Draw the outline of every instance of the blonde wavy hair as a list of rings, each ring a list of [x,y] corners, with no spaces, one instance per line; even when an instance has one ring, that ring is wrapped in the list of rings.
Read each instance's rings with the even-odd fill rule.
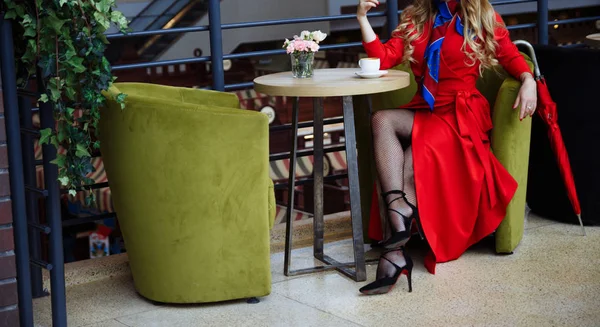
[[[495,57],[497,43],[494,38],[495,29],[504,25],[496,20],[495,12],[488,0],[461,0],[459,7],[463,21],[465,35],[462,50],[468,57],[466,64],[470,66],[480,63],[480,74],[485,68],[490,68],[498,63]],[[401,22],[392,35],[394,37],[400,37],[404,39],[404,51],[403,62],[417,62],[412,56],[415,49],[412,43],[423,35],[424,25],[435,18],[437,11],[432,0],[414,0],[413,4],[405,9],[401,16]]]

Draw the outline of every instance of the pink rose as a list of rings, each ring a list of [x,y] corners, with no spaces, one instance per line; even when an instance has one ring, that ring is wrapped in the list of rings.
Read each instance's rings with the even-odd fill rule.
[[[300,52],[308,50],[307,49],[307,44],[305,42],[301,41],[295,41],[294,43],[295,49],[296,51],[300,51]]]
[[[289,54],[293,53],[295,49],[293,41],[292,43],[289,43],[286,49],[286,52]]]

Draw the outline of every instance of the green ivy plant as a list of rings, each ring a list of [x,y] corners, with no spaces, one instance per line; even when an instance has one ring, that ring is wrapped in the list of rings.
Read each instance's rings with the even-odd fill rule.
[[[63,147],[67,154],[59,154],[53,162],[59,166],[59,180],[62,186],[69,189],[69,194],[75,195],[77,189],[94,182],[86,176],[95,170],[91,162],[91,154],[99,148],[97,129],[100,116],[100,108],[105,104],[105,98],[102,93],[110,87],[115,79],[111,72],[111,66],[103,54],[108,43],[104,33],[114,23],[122,32],[126,31],[128,22],[121,12],[115,10],[115,0],[4,0],[5,8],[5,18],[14,20],[16,63],[18,73],[17,80],[21,87],[25,87],[34,74],[43,81],[39,102],[51,103],[57,128],[41,130],[40,144],[53,144],[56,148]],[[119,94],[115,99],[124,107],[125,94]]]

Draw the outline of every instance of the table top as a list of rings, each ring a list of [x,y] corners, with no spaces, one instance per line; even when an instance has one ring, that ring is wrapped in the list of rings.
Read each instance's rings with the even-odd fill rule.
[[[254,80],[254,87],[257,92],[273,96],[308,97],[324,97],[341,96],[364,95],[393,91],[407,87],[410,83],[410,75],[406,72],[395,70],[389,70],[385,76],[374,79],[364,79],[359,77],[354,73],[359,72],[359,68],[339,68],[335,69],[316,69],[312,78],[297,79],[293,77],[291,72],[283,72],[259,77]]]
[[[596,33],[598,34],[591,34],[586,36],[586,43],[591,46],[594,47],[600,47],[600,33]]]

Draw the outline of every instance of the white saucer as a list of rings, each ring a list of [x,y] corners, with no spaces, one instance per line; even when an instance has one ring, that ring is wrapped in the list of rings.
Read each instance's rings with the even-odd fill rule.
[[[362,71],[354,73],[358,76],[362,78],[369,79],[378,78],[387,74],[389,72],[386,70],[380,70],[380,71],[369,73],[362,72]]]

